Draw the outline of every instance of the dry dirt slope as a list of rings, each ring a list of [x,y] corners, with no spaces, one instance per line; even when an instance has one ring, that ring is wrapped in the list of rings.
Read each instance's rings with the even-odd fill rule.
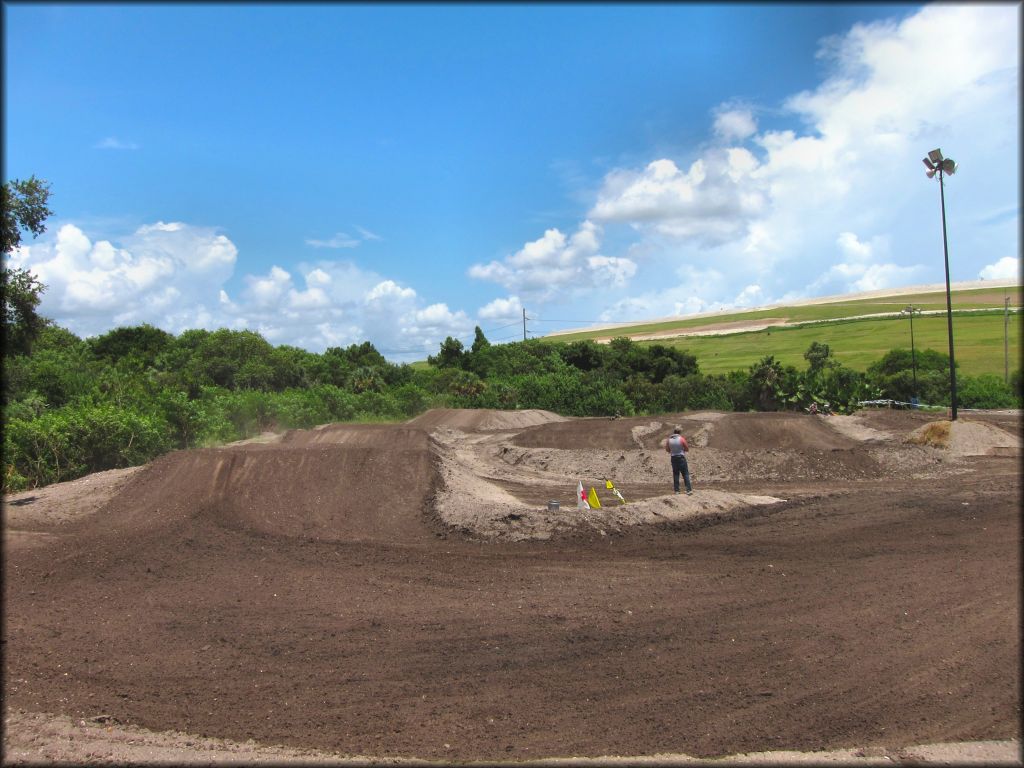
[[[909,756],[911,745],[952,740],[998,740],[984,755],[1013,759],[1019,738],[1019,471],[1019,415],[952,427],[947,448],[905,442],[928,421],[919,414],[881,413],[829,420],[782,414],[683,414],[655,419],[561,419],[551,414],[432,412],[405,426],[339,426],[287,434],[274,442],[173,454],[126,478],[108,505],[84,516],[60,507],[59,488],[9,498],[5,510],[5,700],[9,708],[7,744],[69,759],[126,748],[96,740],[97,730],[121,724],[192,734],[160,743],[193,760],[204,754],[295,755],[284,747],[338,754],[449,759],[525,759],[539,756],[680,753],[709,756],[787,748]],[[665,460],[656,443],[678,421],[691,434],[696,495],[666,496]],[[547,498],[571,500],[576,481],[597,485],[608,476],[628,492],[631,504],[549,516]],[[91,508],[77,480],[75,509]],[[32,734],[61,732],[60,748]],[[107,716],[87,734],[78,721]],[[18,711],[69,716],[44,721]]]

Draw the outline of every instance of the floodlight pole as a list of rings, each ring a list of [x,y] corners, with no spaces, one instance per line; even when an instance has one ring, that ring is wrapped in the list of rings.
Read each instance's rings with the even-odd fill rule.
[[[921,311],[909,304],[905,311],[909,314],[910,320],[910,331],[912,347],[912,364],[914,388],[914,395],[915,397],[919,396],[916,372],[916,350],[914,341],[913,318],[915,311]]]
[[[940,184],[940,195],[942,219],[944,255],[947,309],[947,317],[950,375],[951,397],[951,420],[955,421],[957,417],[957,395],[953,335],[948,249],[946,221],[944,198],[943,170],[940,162],[937,168]]]

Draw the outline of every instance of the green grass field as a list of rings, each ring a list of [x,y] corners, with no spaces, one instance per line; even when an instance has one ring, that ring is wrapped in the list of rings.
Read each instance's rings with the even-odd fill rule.
[[[745,369],[768,353],[783,363],[805,368],[804,353],[813,341],[828,344],[835,359],[850,367],[861,371],[895,347],[911,348],[909,317],[882,317],[841,320],[858,316],[896,312],[909,304],[924,310],[946,310],[945,292],[854,300],[807,306],[783,307],[684,320],[583,332],[547,337],[548,341],[561,343],[582,339],[607,338],[674,329],[692,329],[728,322],[777,319],[810,324],[792,328],[777,328],[724,335],[682,337],[637,343],[658,343],[687,350],[697,356],[702,373],[720,373]],[[1008,332],[1010,373],[1021,367],[1020,316],[1021,287],[1001,288],[956,291],[952,292],[954,351],[959,371],[965,374],[1004,374],[1004,295],[1010,295],[1011,310]],[[944,353],[948,351],[947,318],[943,315],[919,315],[914,318],[914,346],[919,350],[931,348]],[[987,309],[984,313],[961,311]]]
[[[813,341],[828,344],[836,360],[861,372],[891,349],[899,347],[911,349],[909,319],[865,319],[839,321],[792,328],[780,328],[723,336],[690,337],[667,340],[663,343],[689,351],[696,356],[702,373],[723,373],[733,370],[744,370],[765,355],[770,354],[783,363],[802,369],[807,365],[803,355]],[[960,372],[972,375],[987,373],[1004,375],[1004,320],[1002,313],[953,315],[954,354]],[[946,315],[917,316],[914,321],[914,345],[917,350],[932,349],[944,353],[949,350]],[[1020,313],[1010,315],[1008,334],[1010,373],[1021,367]]]

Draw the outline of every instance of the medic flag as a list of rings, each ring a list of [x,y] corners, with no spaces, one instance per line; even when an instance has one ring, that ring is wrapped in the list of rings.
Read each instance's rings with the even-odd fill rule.
[[[582,486],[581,481],[578,481],[577,496],[577,509],[590,509],[586,494]]]

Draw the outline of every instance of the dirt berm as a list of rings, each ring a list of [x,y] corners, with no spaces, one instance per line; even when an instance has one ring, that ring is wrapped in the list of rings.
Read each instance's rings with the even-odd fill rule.
[[[118,536],[147,535],[158,529],[188,525],[201,516],[223,528],[275,536],[286,536],[328,541],[374,541],[393,544],[421,542],[434,536],[425,524],[430,499],[437,486],[438,474],[428,435],[421,429],[391,425],[363,425],[355,424],[288,432],[277,442],[175,452],[157,460],[137,475],[103,512],[107,531],[116,531]]]

